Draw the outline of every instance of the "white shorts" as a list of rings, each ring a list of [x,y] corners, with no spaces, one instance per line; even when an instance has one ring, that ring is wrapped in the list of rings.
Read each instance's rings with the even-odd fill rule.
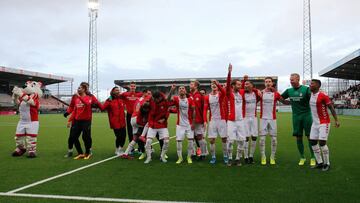
[[[198,135],[204,135],[205,133],[205,131],[204,124],[195,124],[195,127],[194,132],[195,136]]]
[[[258,135],[258,122],[257,117],[245,117],[245,128],[247,132],[247,137],[257,137]]]
[[[177,141],[181,141],[185,139],[185,135],[188,139],[193,139],[194,137],[194,132],[191,128],[191,126],[186,127],[184,126],[177,125],[176,128],[176,139]]]
[[[278,136],[277,135],[277,124],[276,120],[272,119],[260,119],[260,135],[264,135],[263,136],[268,134],[274,137]]]
[[[130,122],[132,127],[133,133],[134,134],[136,134],[137,133],[140,126],[138,125],[136,121],[137,117],[132,117]]]
[[[310,140],[322,140],[326,141],[328,138],[330,130],[330,123],[326,124],[312,124],[310,135]]]
[[[38,134],[39,127],[39,123],[38,121],[26,122],[19,121],[16,130],[16,136],[31,136],[36,137]]]
[[[228,121],[227,124],[227,134],[228,138],[232,141],[242,141],[246,139],[247,132],[245,129],[245,121],[243,120],[239,121]]]
[[[225,120],[212,120],[209,122],[208,129],[208,138],[217,138],[218,134],[221,138],[226,138],[227,136],[227,125]]]
[[[154,139],[152,138],[156,137],[156,134],[159,133],[159,139],[161,140],[165,138],[169,138],[169,133],[167,128],[163,128],[157,129],[149,128],[147,135],[147,139],[148,138]]]

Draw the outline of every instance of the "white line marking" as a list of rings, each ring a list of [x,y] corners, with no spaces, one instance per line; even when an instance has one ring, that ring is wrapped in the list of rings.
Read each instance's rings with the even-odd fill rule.
[[[99,164],[112,160],[118,157],[119,156],[115,155],[106,159],[93,163],[79,168],[66,172],[52,177],[38,181],[33,183],[16,189],[6,192],[7,194],[11,194],[27,189],[53,180],[59,178],[66,176],[79,171],[86,169]],[[157,144],[160,142],[155,142],[151,144],[153,145]],[[171,139],[177,136],[173,136],[169,138]]]
[[[149,200],[144,200],[130,199],[110,198],[95,197],[75,196],[53,195],[32,194],[17,193],[15,194],[4,193],[0,193],[0,196],[17,197],[27,197],[34,198],[53,199],[72,200],[86,201],[90,201],[109,202],[127,202],[146,203],[181,203],[177,201],[169,201]]]

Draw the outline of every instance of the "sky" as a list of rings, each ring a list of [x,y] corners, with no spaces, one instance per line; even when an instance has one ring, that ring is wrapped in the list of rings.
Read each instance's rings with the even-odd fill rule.
[[[100,0],[98,20],[98,60],[100,96],[103,100],[114,85],[114,80],[133,79],[217,77],[226,76],[228,63],[233,63],[233,76],[242,76],[246,74],[253,76],[279,76],[279,91],[283,90],[289,86],[289,74],[295,72],[302,73],[303,6],[303,0],[149,0]],[[2,29],[0,36],[0,66],[10,67],[71,77],[75,79],[74,85],[87,80],[88,54],[88,30],[89,22],[87,0],[0,0],[0,22]],[[313,70],[314,76],[318,78],[318,72],[356,50],[360,48],[359,0],[317,0],[312,2]]]

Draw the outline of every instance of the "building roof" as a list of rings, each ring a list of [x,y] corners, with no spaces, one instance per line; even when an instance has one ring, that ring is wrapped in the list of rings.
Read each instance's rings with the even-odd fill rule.
[[[360,80],[360,48],[352,53],[330,66],[319,72],[319,76],[324,77],[335,78],[353,80]]]
[[[42,82],[44,85],[48,85],[70,81],[71,83],[73,80],[73,78],[71,78],[49,74],[42,73],[24,70],[0,66],[0,81],[7,81],[15,83],[19,83],[21,84],[29,80],[38,81]]]
[[[178,85],[183,85],[188,86],[190,82],[191,81],[195,79],[193,78],[170,78],[168,79],[136,79],[120,80],[116,80],[114,81],[115,85],[117,85],[127,89],[130,82],[134,81],[135,82],[138,89],[139,91],[140,89],[153,87],[158,88],[165,88],[169,87],[173,84],[175,83]],[[196,78],[196,80],[200,82],[200,87],[210,87],[211,81],[211,80],[215,79],[221,83],[226,83],[226,77],[214,77],[210,78]],[[257,77],[249,77],[249,80],[253,82],[255,86],[256,87],[260,87],[264,86],[264,82],[265,76],[261,76]],[[277,87],[278,76],[270,76],[274,79],[274,83]],[[241,77],[233,77],[234,80],[236,78],[240,79],[244,79]]]

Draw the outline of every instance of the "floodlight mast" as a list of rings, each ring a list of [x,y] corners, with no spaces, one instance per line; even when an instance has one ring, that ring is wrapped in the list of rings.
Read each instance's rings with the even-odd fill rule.
[[[309,85],[312,78],[313,78],[312,57],[312,46],[311,25],[311,17],[310,4],[310,0],[304,0],[303,17],[303,80]]]
[[[88,1],[89,21],[89,46],[88,67],[88,80],[89,86],[90,84],[89,90],[98,97],[99,90],[98,87],[98,82],[97,51],[97,21],[99,5],[99,1],[97,0],[90,0]]]

